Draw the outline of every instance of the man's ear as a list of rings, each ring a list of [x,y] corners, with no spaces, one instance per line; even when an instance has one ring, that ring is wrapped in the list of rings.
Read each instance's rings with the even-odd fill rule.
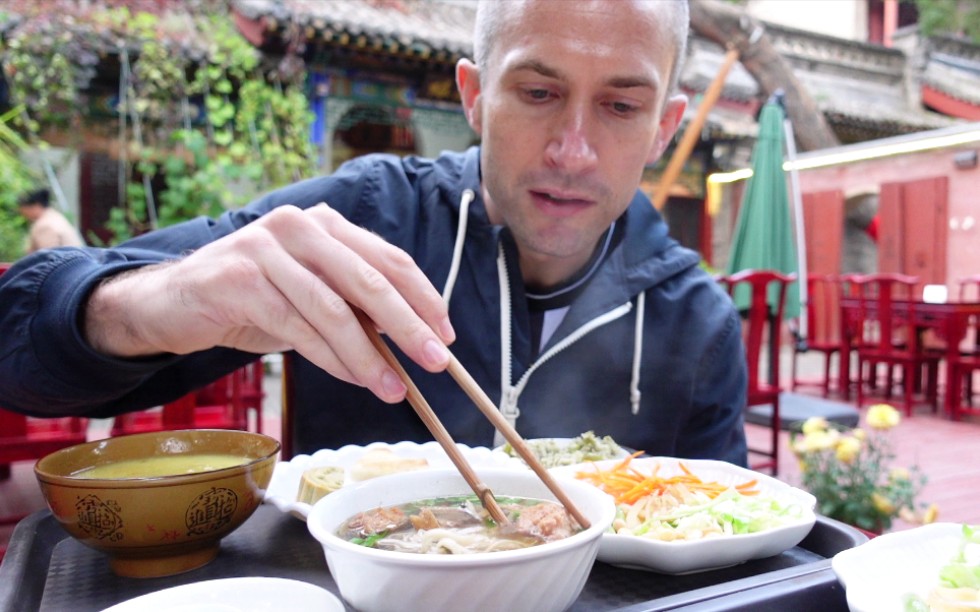
[[[647,159],[647,165],[653,165],[663,154],[678,128],[683,117],[687,104],[686,96],[679,94],[668,99],[665,103],[664,110],[659,121],[658,130]]]
[[[469,124],[476,134],[482,136],[482,121],[480,76],[478,67],[470,60],[463,58],[458,61],[456,68],[456,80],[466,118]]]

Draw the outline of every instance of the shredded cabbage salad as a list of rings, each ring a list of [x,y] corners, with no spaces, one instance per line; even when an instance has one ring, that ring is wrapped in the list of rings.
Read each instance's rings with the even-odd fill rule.
[[[705,494],[683,491],[683,485],[674,485],[662,494],[650,494],[632,504],[618,504],[612,530],[617,534],[638,536],[665,541],[694,540],[718,536],[748,534],[769,530],[795,521],[803,516],[803,508],[797,504],[788,504],[772,496],[758,495],[750,496],[742,494],[732,488],[725,490],[712,499]]]
[[[575,477],[588,481],[614,497],[617,505],[617,515],[610,529],[615,533],[665,541],[694,540],[718,536],[748,534],[768,530],[795,522],[805,515],[805,508],[794,500],[760,492],[757,479],[731,484],[703,480],[682,462],[677,463],[678,473],[666,475],[660,473],[663,464],[657,463],[651,471],[638,469],[632,465],[633,455],[607,469],[601,469],[597,466],[579,471]]]

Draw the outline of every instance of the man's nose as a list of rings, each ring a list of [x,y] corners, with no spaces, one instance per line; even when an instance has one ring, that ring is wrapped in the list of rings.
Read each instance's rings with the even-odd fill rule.
[[[595,139],[596,119],[590,115],[590,109],[571,105],[566,107],[556,119],[552,135],[545,152],[548,163],[559,169],[574,173],[580,173],[594,169],[597,163],[598,157],[595,147]]]

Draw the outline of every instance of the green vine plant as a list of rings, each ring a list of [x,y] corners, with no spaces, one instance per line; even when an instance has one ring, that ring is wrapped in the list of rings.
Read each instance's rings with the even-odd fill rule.
[[[14,97],[22,109],[13,117],[11,125],[22,128],[32,145],[36,142],[42,126],[69,127],[77,115],[80,86],[85,87],[94,74],[94,65],[97,61],[97,55],[80,43],[77,32],[52,18],[38,18],[6,42],[3,61],[6,77]]]
[[[111,210],[106,225],[115,243],[150,230],[202,215],[215,216],[228,209],[239,207],[257,194],[313,173],[316,158],[308,137],[313,118],[304,93],[305,71],[293,71],[290,78],[266,63],[260,52],[238,33],[226,11],[185,12],[175,24],[175,17],[119,8],[94,8],[86,15],[87,37],[53,23],[17,35],[10,40],[4,56],[13,98],[26,104],[34,112],[22,124],[33,140],[47,127],[72,125],[78,118],[81,99],[92,75],[94,46],[104,57],[114,54],[119,58],[121,83],[118,109],[121,163],[127,175],[125,202]]]
[[[23,107],[16,107],[0,116],[0,262],[13,262],[24,254],[24,237],[27,224],[18,211],[17,204],[20,195],[26,192],[34,185],[36,179],[21,159],[21,155],[29,146],[11,126],[23,112]]]

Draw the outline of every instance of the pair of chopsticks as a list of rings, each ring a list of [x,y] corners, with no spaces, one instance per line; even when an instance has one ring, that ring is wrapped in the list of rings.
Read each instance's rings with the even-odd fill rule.
[[[357,307],[351,307],[372,343],[399,376],[407,388],[407,399],[494,520],[503,525],[509,522],[497,502],[491,489],[481,481],[435,413],[382,337],[369,317]],[[490,399],[450,351],[449,373],[486,417],[503,436],[562,504],[584,530],[591,526],[589,521],[576,507],[564,491],[538,459],[514,428],[504,418]]]

